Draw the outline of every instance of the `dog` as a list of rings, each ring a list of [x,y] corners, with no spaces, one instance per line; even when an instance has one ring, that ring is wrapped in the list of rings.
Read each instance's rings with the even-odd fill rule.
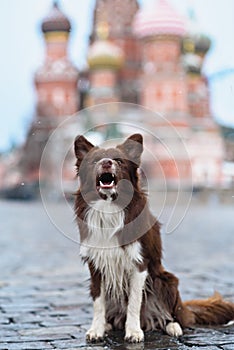
[[[74,145],[76,160],[76,167],[80,182],[80,187],[76,194],[75,203],[75,214],[79,229],[81,242],[80,253],[83,261],[87,263],[90,271],[90,291],[93,302],[94,315],[91,327],[86,334],[86,339],[91,342],[101,340],[109,329],[125,329],[125,340],[134,343],[142,342],[144,338],[144,331],[161,329],[168,335],[178,337],[182,335],[184,328],[196,325],[213,325],[224,324],[234,319],[234,303],[226,301],[217,293],[209,299],[188,301],[183,303],[178,290],[178,279],[171,273],[166,271],[162,265],[162,245],[160,235],[160,224],[150,211],[148,206],[146,194],[140,187],[139,170],[143,148],[143,137],[139,134],[134,134],[114,148],[103,149],[93,145],[82,135],[76,137]]]

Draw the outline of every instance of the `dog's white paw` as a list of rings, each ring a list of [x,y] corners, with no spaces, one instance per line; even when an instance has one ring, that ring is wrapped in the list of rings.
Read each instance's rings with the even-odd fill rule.
[[[132,329],[128,328],[130,329],[126,329],[125,340],[131,343],[138,343],[144,341],[144,333],[140,328],[138,329]]]
[[[183,335],[183,332],[180,325],[178,324],[180,323],[174,322],[169,322],[166,327],[166,331],[168,335],[178,337]]]
[[[86,339],[88,342],[92,342],[101,341],[104,337],[105,331],[104,327],[94,328],[91,327],[86,333]]]

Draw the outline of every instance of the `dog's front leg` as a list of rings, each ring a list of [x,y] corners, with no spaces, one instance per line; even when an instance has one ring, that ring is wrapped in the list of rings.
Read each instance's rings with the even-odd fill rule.
[[[140,314],[142,302],[143,291],[147,274],[147,271],[140,272],[136,269],[133,273],[130,280],[130,291],[129,295],[127,311],[127,315],[125,327],[125,340],[132,342],[140,342],[144,340],[144,334],[140,326]]]
[[[92,268],[90,268],[91,276],[91,295],[93,299],[93,320],[90,328],[87,332],[86,335],[86,339],[89,341],[97,341],[103,339],[105,332],[106,325],[105,310],[105,296],[103,284],[101,281],[101,276],[99,272],[94,272]]]

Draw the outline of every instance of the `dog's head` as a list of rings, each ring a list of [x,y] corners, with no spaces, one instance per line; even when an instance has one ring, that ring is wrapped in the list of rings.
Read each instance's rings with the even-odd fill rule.
[[[143,150],[143,137],[139,134],[134,134],[128,138],[125,142],[113,148],[105,149],[93,146],[84,136],[76,136],[74,147],[77,160],[76,164],[77,172],[80,178],[81,190],[87,195],[88,193],[99,196],[104,200],[110,199],[115,200],[121,192],[125,193],[128,189],[127,183],[131,183],[132,188],[137,188],[138,184],[138,178],[137,169],[140,164],[141,155]]]

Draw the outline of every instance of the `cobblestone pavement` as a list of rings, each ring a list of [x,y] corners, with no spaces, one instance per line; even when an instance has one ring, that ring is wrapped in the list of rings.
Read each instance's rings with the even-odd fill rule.
[[[159,332],[152,332],[148,333],[144,344],[134,345],[123,343],[123,333],[114,332],[109,335],[104,342],[97,344],[86,344],[85,333],[91,321],[92,315],[92,306],[87,290],[87,269],[82,265],[78,254],[79,246],[71,240],[62,235],[50,221],[41,202],[20,203],[0,201],[0,345],[0,349],[83,349],[87,350],[116,349],[179,349],[183,350],[190,349],[229,350],[234,349],[234,326],[225,327],[188,329],[180,339],[171,338]],[[212,202],[202,203],[194,199],[181,225],[171,234],[162,234],[164,246],[164,263],[167,269],[175,273],[180,279],[180,288],[183,299],[207,297],[217,290],[230,300],[234,300],[234,213],[232,204],[220,204],[216,201]],[[63,203],[53,204],[53,212],[55,216],[74,225],[66,213]]]

